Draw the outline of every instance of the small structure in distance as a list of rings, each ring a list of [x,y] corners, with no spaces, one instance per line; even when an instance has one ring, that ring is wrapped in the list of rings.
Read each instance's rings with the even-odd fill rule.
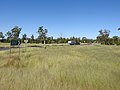
[[[27,46],[28,40],[24,40],[25,44],[25,49]]]

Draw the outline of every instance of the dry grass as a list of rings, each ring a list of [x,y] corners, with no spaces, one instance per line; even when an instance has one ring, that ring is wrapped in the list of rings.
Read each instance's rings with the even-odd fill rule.
[[[23,48],[21,51],[21,56],[19,57],[18,49],[12,51],[12,54],[11,59],[8,51],[4,51],[0,52],[0,90],[120,90],[120,47],[116,46],[50,46],[45,49],[43,48],[27,48],[27,49],[26,53]]]

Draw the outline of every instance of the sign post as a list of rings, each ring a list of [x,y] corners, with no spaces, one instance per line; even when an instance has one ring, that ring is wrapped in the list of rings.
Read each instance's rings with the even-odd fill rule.
[[[28,40],[24,40],[25,44],[25,51],[26,51]]]
[[[20,55],[20,45],[21,43],[18,39],[18,43],[19,51],[19,57]]]
[[[11,40],[10,43],[10,55],[11,53],[12,46],[17,46],[18,44],[19,52],[19,57],[20,55],[20,47],[21,43],[20,40]]]
[[[10,59],[11,57],[11,37],[10,39]]]

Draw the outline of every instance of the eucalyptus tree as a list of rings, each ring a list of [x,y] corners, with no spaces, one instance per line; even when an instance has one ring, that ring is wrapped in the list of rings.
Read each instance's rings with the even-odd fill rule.
[[[104,29],[103,31],[102,28],[99,32],[99,35],[97,37],[98,42],[103,43],[101,44],[105,44],[106,43],[108,38],[109,38],[110,30]]]
[[[27,39],[27,34],[23,34],[22,37],[22,42],[25,42],[23,41]]]
[[[15,26],[15,27],[10,30],[12,31],[9,31],[4,35],[7,36],[7,40],[14,39],[18,39],[21,31],[23,29],[18,27],[18,26]]]
[[[31,40],[33,44],[34,39],[34,35],[31,35]]]
[[[4,35],[7,37],[7,41],[9,41],[12,37],[12,33],[13,32],[9,31]]]
[[[21,31],[23,29],[18,27],[18,26],[16,26],[12,29],[11,30],[13,37],[13,39],[18,39]]]
[[[117,36],[113,36],[112,38],[114,43],[117,44],[115,43],[119,43],[119,37]]]
[[[47,29],[43,29],[43,26],[41,26],[40,28],[39,26],[37,33],[39,34],[38,38],[40,39],[38,40],[44,41],[44,45],[47,38],[47,36],[46,36],[48,32],[48,30]]]

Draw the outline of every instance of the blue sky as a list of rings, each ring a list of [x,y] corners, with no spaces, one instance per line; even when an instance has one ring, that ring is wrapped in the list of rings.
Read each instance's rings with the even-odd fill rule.
[[[0,0],[0,31],[4,32],[4,34],[8,31],[12,29],[16,25],[22,28],[22,30],[21,35],[26,33],[28,36],[29,38],[32,34],[36,37],[39,35],[36,33],[39,26],[43,26],[48,29],[48,36],[59,37],[60,37],[62,33],[63,38],[64,37],[73,37],[71,36],[79,37],[95,38],[99,33],[97,32],[101,29],[107,29],[111,31],[110,34],[111,37],[115,35],[120,36],[120,31],[117,30],[118,27],[120,27],[120,0]]]

